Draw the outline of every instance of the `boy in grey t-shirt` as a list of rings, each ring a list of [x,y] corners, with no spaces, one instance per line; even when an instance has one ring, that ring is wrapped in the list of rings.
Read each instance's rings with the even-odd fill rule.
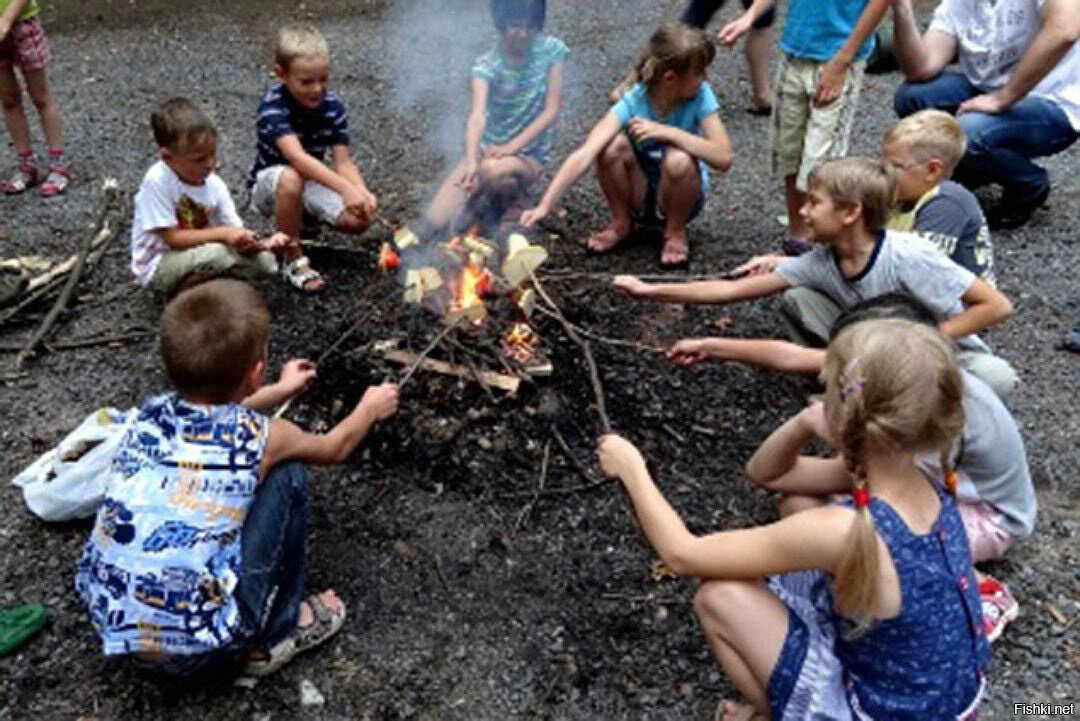
[[[647,284],[632,276],[617,276],[614,288],[634,297],[681,303],[725,303],[784,292],[781,311],[792,335],[802,344],[822,348],[827,342],[830,327],[842,311],[864,301],[889,292],[905,292],[933,311],[941,331],[958,342],[962,366],[988,383],[1000,397],[1007,398],[1019,381],[1009,364],[992,354],[975,333],[1006,319],[1013,313],[1010,301],[998,291],[946,257],[932,245],[914,235],[882,231],[894,194],[893,177],[880,160],[853,157],[829,161],[818,166],[811,175],[807,204],[801,210],[819,247],[802,256],[787,260],[768,273],[761,273],[734,281],[720,280],[666,284]]]

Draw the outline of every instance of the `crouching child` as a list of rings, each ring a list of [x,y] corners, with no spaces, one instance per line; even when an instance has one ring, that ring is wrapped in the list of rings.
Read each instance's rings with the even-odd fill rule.
[[[139,664],[171,677],[242,669],[247,675],[265,675],[336,633],[344,623],[346,607],[331,589],[304,598],[308,482],[304,464],[341,464],[377,422],[397,412],[398,388],[390,383],[368,389],[352,412],[325,435],[308,434],[286,420],[265,415],[268,409],[304,391],[315,379],[315,366],[301,359],[287,362],[277,383],[262,385],[267,363],[269,312],[258,292],[238,280],[215,279],[179,293],[165,308],[161,322],[161,353],[174,391],[147,401],[122,443],[112,465],[108,488],[77,569],[75,585],[102,640],[105,655],[133,655]]]

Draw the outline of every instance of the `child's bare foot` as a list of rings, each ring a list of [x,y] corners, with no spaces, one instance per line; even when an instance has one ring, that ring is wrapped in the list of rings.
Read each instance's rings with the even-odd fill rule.
[[[609,226],[591,236],[587,241],[587,246],[589,250],[600,253],[607,252],[611,250],[629,236],[631,228],[629,223],[612,222]]]
[[[767,717],[757,713],[756,709],[748,704],[741,704],[729,700],[725,700],[720,703],[714,716],[714,721],[766,721]]]
[[[686,231],[677,231],[665,230],[664,235],[664,243],[662,248],[660,262],[662,266],[679,266],[687,263],[689,259],[689,243]]]

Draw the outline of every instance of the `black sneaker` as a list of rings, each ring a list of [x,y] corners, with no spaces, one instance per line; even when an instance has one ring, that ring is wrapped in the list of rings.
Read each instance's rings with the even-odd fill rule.
[[[1045,204],[1050,192],[1050,186],[1048,185],[1032,198],[1025,200],[1018,200],[1011,198],[1006,192],[995,206],[989,209],[986,214],[987,223],[990,230],[1009,230],[1019,228],[1028,222],[1036,210]]]

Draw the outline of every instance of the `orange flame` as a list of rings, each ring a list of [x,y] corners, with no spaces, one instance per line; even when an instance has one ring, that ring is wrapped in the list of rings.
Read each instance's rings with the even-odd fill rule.
[[[463,268],[458,283],[454,307],[458,309],[468,308],[476,305],[483,304],[483,296],[489,292],[491,287],[491,278],[489,272],[471,259]]]
[[[529,324],[520,322],[514,324],[505,336],[505,342],[506,348],[510,355],[519,361],[527,361],[533,357],[533,350],[541,340]]]

